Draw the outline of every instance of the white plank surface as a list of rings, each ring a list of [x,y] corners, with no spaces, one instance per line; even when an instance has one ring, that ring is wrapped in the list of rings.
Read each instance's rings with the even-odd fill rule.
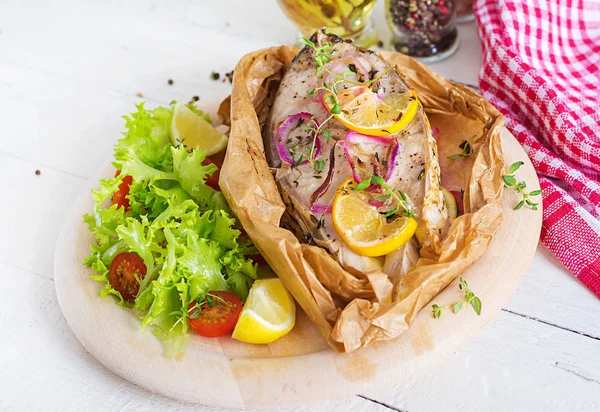
[[[0,316],[0,411],[132,411],[195,410],[224,411],[220,409],[180,403],[148,393],[110,373],[81,347],[64,321],[54,293],[52,266],[55,242],[63,217],[84,181],[108,160],[123,123],[119,118],[142,99],[135,96],[140,91],[150,106],[197,95],[209,105],[228,94],[229,85],[208,80],[210,71],[228,72],[242,55],[254,49],[293,41],[296,32],[272,0],[248,1],[156,1],[102,2],[90,0],[38,1],[0,0],[0,142],[0,184],[3,201],[0,205],[0,279],[3,283]],[[363,395],[375,401],[358,397],[306,407],[300,410],[337,411],[355,410],[376,411],[393,409],[414,411],[447,410],[595,410],[600,409],[600,302],[540,246],[527,277],[503,313],[451,358],[407,387],[389,387]],[[476,85],[480,53],[474,24],[460,26],[462,45],[458,53],[449,60],[433,65],[443,76]],[[389,37],[380,1],[375,12],[377,26],[387,44]]]

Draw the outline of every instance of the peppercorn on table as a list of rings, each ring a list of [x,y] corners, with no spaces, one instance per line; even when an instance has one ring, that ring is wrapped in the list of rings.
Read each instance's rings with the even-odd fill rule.
[[[58,233],[68,209],[88,179],[111,158],[112,148],[123,128],[118,118],[143,100],[154,106],[198,96],[205,106],[215,105],[230,93],[230,84],[226,77],[239,58],[250,51],[295,40],[296,30],[273,1],[243,2],[147,2],[139,0],[118,3],[67,0],[60,2],[40,1],[33,5],[13,0],[0,3],[0,101],[5,128],[0,138],[0,154],[4,195],[1,213],[4,230],[0,240],[0,278],[5,282],[0,307],[0,410],[13,411],[190,411],[194,410],[223,411],[227,409],[178,402],[143,390],[108,371],[83,348],[68,327],[58,305],[53,282],[53,259]],[[600,408],[600,304],[590,291],[577,281],[541,245],[518,292],[496,318],[461,349],[408,384],[365,390],[351,398],[287,410],[323,411],[450,410],[594,410]],[[475,23],[458,24],[460,46],[455,56],[430,66],[445,77],[476,86],[480,55]],[[391,35],[385,22],[383,2],[377,4],[373,21],[387,49]],[[212,72],[221,74],[218,81],[211,77]]]

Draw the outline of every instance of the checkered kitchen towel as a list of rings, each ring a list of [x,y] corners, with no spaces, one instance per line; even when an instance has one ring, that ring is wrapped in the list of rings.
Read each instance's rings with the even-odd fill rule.
[[[600,297],[600,0],[476,0],[474,8],[484,49],[479,81],[481,91],[506,117],[508,128],[522,144],[537,170],[543,191],[543,222],[541,240],[575,276]]]

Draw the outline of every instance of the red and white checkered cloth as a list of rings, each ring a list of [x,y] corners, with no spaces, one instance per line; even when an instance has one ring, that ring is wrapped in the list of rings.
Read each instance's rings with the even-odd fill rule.
[[[600,1],[570,0],[476,0],[474,7],[483,48],[483,55],[479,81],[481,91],[506,117],[508,129],[513,133],[525,149],[537,170],[543,191],[543,222],[541,240],[575,276],[600,297]]]

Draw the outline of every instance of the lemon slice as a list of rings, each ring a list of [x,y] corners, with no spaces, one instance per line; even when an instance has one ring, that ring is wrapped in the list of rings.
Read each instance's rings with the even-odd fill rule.
[[[411,90],[401,93],[397,93],[381,98],[370,88],[362,86],[357,86],[340,91],[337,96],[342,112],[333,116],[349,129],[362,134],[377,136],[388,136],[397,133],[409,124],[414,118],[418,111],[419,103],[415,91]],[[328,99],[326,94],[324,100],[326,107],[331,111],[333,99]]]
[[[386,255],[408,242],[417,229],[417,221],[411,217],[399,217],[389,223],[374,207],[368,204],[369,196],[363,191],[353,191],[352,187],[357,184],[351,179],[347,179],[340,187],[334,199],[332,213],[334,227],[342,239],[351,250],[360,255],[373,257]]]
[[[458,202],[452,194],[446,188],[442,187],[441,188],[443,196],[448,212],[449,218],[456,219],[459,215],[459,207]]]
[[[293,327],[295,323],[296,306],[294,300],[278,278],[256,280],[250,290],[248,298],[244,306],[232,335],[233,338],[244,342],[256,344],[268,344],[286,335]]]
[[[195,113],[183,103],[177,103],[174,108],[174,113],[171,125],[171,132],[173,144],[177,146],[183,144],[186,148],[191,149],[199,148],[208,151],[207,155],[210,156],[223,150],[227,147],[228,137],[216,129],[201,116]]]

